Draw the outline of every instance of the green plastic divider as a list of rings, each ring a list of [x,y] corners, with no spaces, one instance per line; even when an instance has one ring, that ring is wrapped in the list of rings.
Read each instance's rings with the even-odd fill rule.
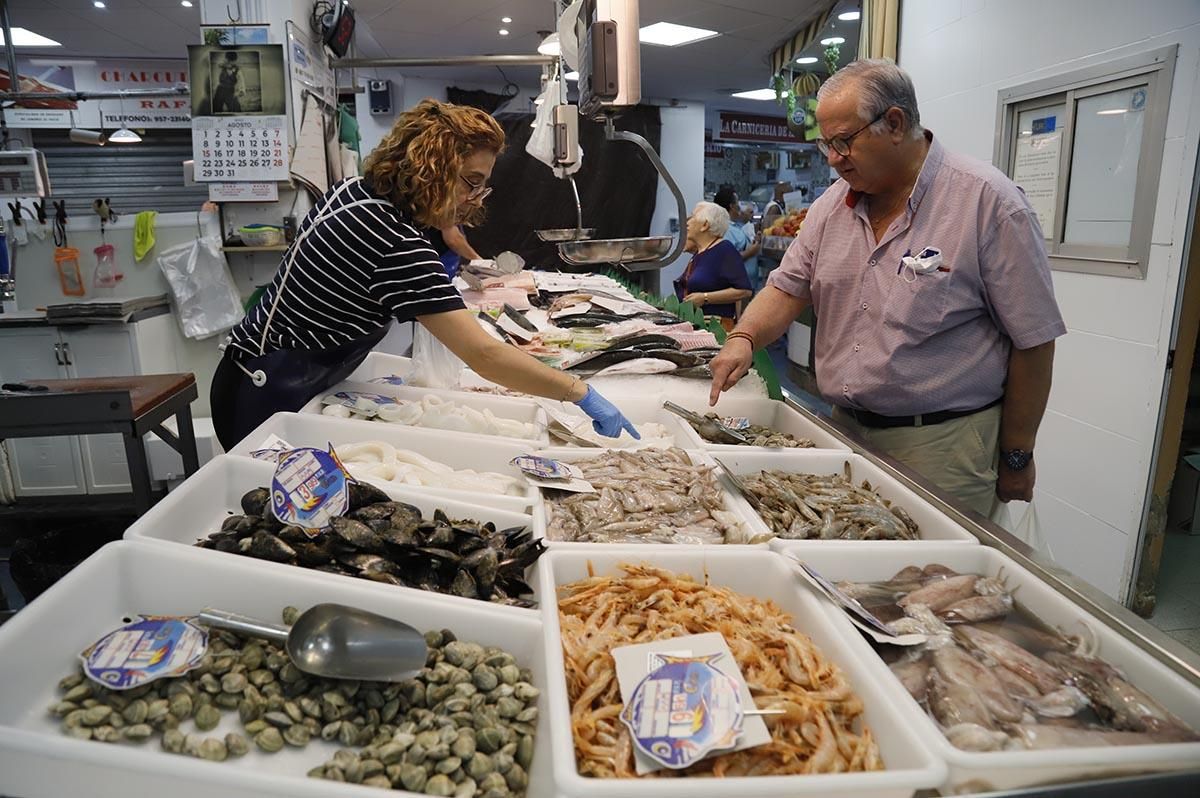
[[[766,386],[769,398],[776,400],[782,400],[783,396],[779,379],[775,366],[766,350],[760,350],[753,355],[753,367],[762,379]]]

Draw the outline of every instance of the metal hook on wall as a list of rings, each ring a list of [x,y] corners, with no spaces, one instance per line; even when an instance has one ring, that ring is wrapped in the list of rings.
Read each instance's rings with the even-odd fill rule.
[[[242,20],[242,12],[240,0],[235,0],[238,13],[237,18],[234,18],[229,9],[228,2],[226,5],[227,17],[229,22],[233,24],[239,24]]]

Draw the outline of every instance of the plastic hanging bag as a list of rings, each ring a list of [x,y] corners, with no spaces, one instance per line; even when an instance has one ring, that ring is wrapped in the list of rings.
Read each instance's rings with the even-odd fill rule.
[[[412,353],[413,367],[407,380],[410,385],[432,388],[455,389],[459,387],[465,363],[452,352],[434,336],[421,323],[416,323]]]
[[[582,147],[577,145],[577,157],[572,165],[565,167],[556,166],[554,157],[555,151],[554,108],[560,104],[559,79],[551,79],[539,97],[543,100],[537,107],[533,130],[526,145],[526,152],[552,169],[557,177],[561,177],[578,172],[582,165],[583,155]]]
[[[78,261],[79,257],[79,250],[73,247],[56,247],[54,254],[56,268],[59,278],[61,290],[64,296],[85,296],[85,288]]]
[[[1030,546],[1041,559],[1052,562],[1054,557],[1048,541],[1043,534],[1038,518],[1035,502],[1031,502],[1025,505],[1024,511],[1018,519],[1014,519],[1014,510],[1020,506],[1020,502],[1013,502],[1001,505],[994,520],[1023,542]]]
[[[178,320],[185,337],[201,339],[224,332],[236,325],[244,317],[241,302],[216,236],[208,236],[164,250],[156,259],[170,288]]]

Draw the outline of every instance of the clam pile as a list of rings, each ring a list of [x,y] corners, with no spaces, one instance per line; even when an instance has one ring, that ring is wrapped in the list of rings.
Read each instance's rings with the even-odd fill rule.
[[[493,523],[452,519],[438,509],[429,520],[413,505],[390,500],[386,494],[369,484],[351,482],[349,512],[332,520],[330,526],[313,538],[300,526],[284,525],[273,516],[268,488],[252,489],[241,498],[242,513],[228,516],[220,529],[198,542],[197,546],[386,583],[523,607],[537,606],[529,597],[533,589],[524,581],[526,569],[534,563],[545,548],[528,527],[498,530]]]
[[[60,700],[50,707],[65,734],[80,739],[143,744],[156,736],[163,750],[213,761],[242,757],[253,747],[266,754],[307,746],[315,737],[342,746],[327,762],[307,772],[310,777],[444,796],[517,797],[525,794],[536,734],[539,690],[532,685],[532,672],[501,649],[458,640],[450,629],[425,633],[428,652],[425,668],[412,679],[393,684],[316,678],[299,672],[282,648],[222,630],[210,630],[209,649],[199,667],[182,676],[160,680],[130,690],[112,691],[76,672],[59,682]],[[237,713],[242,731],[210,735],[227,716]],[[300,613],[294,608],[284,609],[284,623],[292,622]]]

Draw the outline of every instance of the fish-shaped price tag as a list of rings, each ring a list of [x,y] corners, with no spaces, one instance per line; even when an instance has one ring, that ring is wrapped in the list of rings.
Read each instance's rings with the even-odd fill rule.
[[[620,718],[629,728],[634,741],[636,770],[640,775],[665,767],[676,769],[686,767],[710,755],[753,747],[770,742],[770,734],[754,706],[753,697],[722,634],[704,633],[615,648],[612,652],[624,705]]]
[[[332,518],[343,514],[349,506],[349,476],[331,445],[328,451],[312,448],[295,449],[280,457],[271,484],[272,511],[276,519],[286,525],[299,525],[312,537],[327,526]]]
[[[595,488],[583,476],[582,470],[571,464],[536,455],[521,455],[509,462],[528,476],[530,483],[538,487],[582,493],[595,493]]]
[[[395,398],[367,392],[351,391],[339,391],[322,397],[322,404],[327,406],[336,405],[344,406],[361,414],[370,417],[377,415],[380,407],[400,404],[399,400]]]
[[[178,676],[198,667],[207,649],[207,632],[186,617],[152,616],[146,615],[107,634],[80,655],[84,673],[88,678],[113,690],[132,689],[161,678]]]
[[[385,375],[376,377],[369,380],[370,383],[390,385],[395,386],[401,386],[405,384],[405,379],[400,375]]]
[[[278,458],[283,454],[295,448],[289,443],[272,432],[268,437],[261,442],[258,447],[250,452],[250,456],[255,459],[277,462]]]

